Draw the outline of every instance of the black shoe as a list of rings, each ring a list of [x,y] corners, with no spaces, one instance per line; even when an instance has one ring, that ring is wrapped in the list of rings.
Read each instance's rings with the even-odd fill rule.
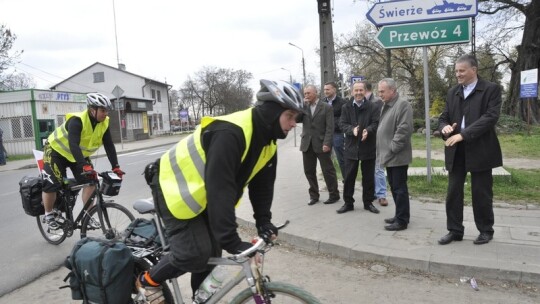
[[[340,214],[350,211],[354,210],[354,205],[352,204],[344,204],[341,208],[336,211],[339,215]]]
[[[445,245],[450,243],[453,241],[462,241],[463,237],[462,235],[457,235],[451,232],[449,233],[438,240],[438,243],[441,245]]]
[[[337,202],[338,200],[339,202],[339,198],[333,199],[334,198],[330,198],[326,201],[322,203],[325,204],[332,204]]]
[[[380,211],[372,204],[368,204],[370,205],[364,206],[364,209],[376,214],[378,214]]]
[[[320,200],[316,199],[310,199],[310,202],[309,200],[308,205],[313,205],[315,204]]]
[[[472,242],[477,245],[485,244],[489,243],[490,239],[491,241],[493,237],[491,234],[485,233],[480,233],[480,235]]]
[[[407,224],[400,224],[399,222],[395,221],[395,222],[389,225],[386,225],[384,228],[389,231],[399,231],[407,229]]]
[[[397,220],[395,219],[397,218],[394,217],[390,218],[384,219],[384,222],[388,224],[392,224]]]

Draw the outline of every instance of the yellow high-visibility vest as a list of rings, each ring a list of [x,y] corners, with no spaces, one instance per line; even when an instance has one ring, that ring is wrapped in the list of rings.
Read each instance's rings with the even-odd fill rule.
[[[205,210],[207,203],[204,172],[205,172],[206,156],[201,141],[201,130],[216,120],[230,122],[240,127],[243,131],[246,144],[241,161],[244,161],[250,146],[253,130],[252,118],[253,108],[218,117],[204,117],[199,128],[191,135],[183,139],[164,154],[160,160],[159,182],[168,208],[172,215],[179,219],[191,219]],[[254,176],[270,161],[277,151],[277,145],[273,141],[263,148],[256,164],[246,183],[245,187]]]
[[[82,122],[81,140],[79,146],[84,157],[88,157],[95,153],[101,146],[103,142],[103,136],[109,125],[109,116],[101,123],[97,123],[94,129],[92,129],[90,118],[88,114],[88,110],[77,113],[70,113],[66,114],[66,121],[52,133],[49,135],[48,140],[49,145],[56,151],[71,162],[75,162],[75,159],[69,147],[68,132],[66,128],[66,124],[71,117],[79,117]]]

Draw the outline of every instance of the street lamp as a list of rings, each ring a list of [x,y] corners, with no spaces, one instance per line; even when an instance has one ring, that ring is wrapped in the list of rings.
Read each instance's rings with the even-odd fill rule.
[[[287,69],[282,67],[281,69],[289,72],[290,78],[290,84],[293,84],[293,81],[291,71]]]
[[[290,42],[289,41],[289,45],[290,45],[299,49],[302,53],[302,58],[303,76],[303,88],[306,84],[306,80],[305,63],[304,54],[303,49],[296,45]]]

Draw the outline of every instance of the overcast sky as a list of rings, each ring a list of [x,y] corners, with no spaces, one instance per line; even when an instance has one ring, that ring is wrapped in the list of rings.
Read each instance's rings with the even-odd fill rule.
[[[320,81],[319,58],[315,51],[319,46],[319,31],[317,5],[317,0],[197,0],[115,0],[113,9],[113,0],[0,0],[0,21],[18,36],[12,51],[24,50],[16,70],[32,75],[39,88],[47,88],[97,62],[117,67],[117,54],[114,15],[115,10],[119,60],[130,72],[170,84],[176,89],[190,76],[205,66],[245,70],[252,73],[255,79],[263,78],[289,80],[289,72],[295,80],[302,81],[301,51],[289,45],[289,41],[302,48],[305,56],[307,74],[313,74]],[[367,1],[333,0],[333,27],[334,35],[346,34],[352,31],[357,23],[364,22],[368,6]],[[256,91],[258,82],[254,81],[251,86]]]

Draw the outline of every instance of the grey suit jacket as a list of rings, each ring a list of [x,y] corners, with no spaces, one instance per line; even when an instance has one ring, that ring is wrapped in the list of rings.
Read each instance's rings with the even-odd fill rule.
[[[304,105],[305,113],[301,119],[303,126],[301,137],[300,151],[306,152],[311,144],[314,153],[322,153],[322,146],[325,145],[332,147],[334,128],[334,112],[332,106],[320,100],[319,100],[312,116],[309,105]]]

